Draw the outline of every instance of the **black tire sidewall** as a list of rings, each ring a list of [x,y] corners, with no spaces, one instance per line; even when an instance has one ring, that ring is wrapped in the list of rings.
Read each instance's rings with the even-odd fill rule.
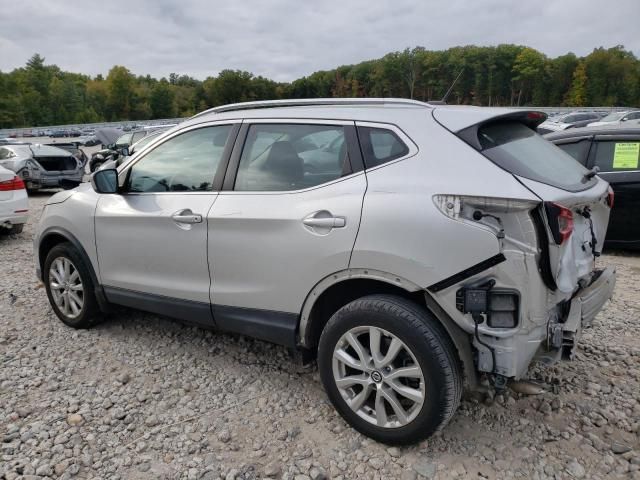
[[[381,302],[390,301],[376,296],[357,300],[339,310],[329,321],[322,334],[318,350],[318,365],[321,378],[330,400],[343,418],[361,433],[384,443],[395,444],[405,444],[414,442],[427,437],[437,431],[446,420],[447,388],[446,374],[435,350],[443,347],[433,331],[434,327],[426,310],[415,309],[405,310],[403,315],[397,315],[381,306]],[[411,350],[422,370],[425,381],[425,399],[419,415],[407,426],[392,429],[379,427],[369,423],[357,415],[347,404],[342,397],[334,381],[332,359],[335,346],[344,333],[357,326],[372,326],[384,329],[396,336]],[[407,320],[407,316],[413,317],[413,322],[418,321],[425,330],[417,331],[414,324]]]
[[[97,313],[97,303],[94,293],[94,286],[89,271],[82,258],[75,248],[69,243],[63,243],[53,247],[48,253],[44,263],[42,275],[50,305],[60,320],[67,325],[74,328],[88,328],[93,322]],[[70,260],[79,273],[83,286],[83,305],[80,313],[77,317],[70,319],[61,312],[55,303],[49,284],[49,273],[51,265],[55,259],[62,257]]]

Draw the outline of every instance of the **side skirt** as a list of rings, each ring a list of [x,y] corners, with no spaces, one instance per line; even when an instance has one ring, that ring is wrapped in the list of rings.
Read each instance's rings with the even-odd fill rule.
[[[133,291],[116,287],[104,286],[104,291],[109,302],[120,305],[175,318],[210,328],[215,327],[223,331],[240,334],[292,348],[296,348],[296,334],[298,322],[298,315],[294,313],[228,306],[216,305]]]

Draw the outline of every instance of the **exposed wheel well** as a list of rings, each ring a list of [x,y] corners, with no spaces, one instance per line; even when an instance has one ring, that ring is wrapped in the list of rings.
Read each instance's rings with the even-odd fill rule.
[[[377,294],[388,294],[407,299],[429,310],[446,331],[449,338],[453,343],[457,354],[457,359],[462,367],[464,373],[466,386],[472,389],[478,388],[478,379],[475,369],[469,336],[432,300],[428,303],[427,294],[421,290],[412,292],[381,280],[360,278],[344,280],[329,287],[320,295],[313,305],[308,318],[307,328],[305,334],[305,349],[308,360],[315,358],[320,337],[325,326],[334,313],[343,306],[358,298],[365,296]]]
[[[320,336],[325,326],[333,314],[343,306],[358,298],[369,295],[380,294],[392,294],[410,300],[426,308],[423,291],[410,292],[402,288],[383,281],[371,279],[348,279],[333,285],[326,289],[315,302],[310,313],[306,335],[308,347],[314,351],[317,347]]]
[[[55,233],[51,233],[42,239],[39,246],[38,256],[40,269],[42,268],[45,260],[50,250],[60,243],[69,242],[67,238],[60,234]]]

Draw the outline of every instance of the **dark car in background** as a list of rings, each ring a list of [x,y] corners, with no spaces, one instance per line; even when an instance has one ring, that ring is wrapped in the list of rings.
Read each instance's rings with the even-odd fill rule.
[[[605,245],[616,248],[640,249],[640,222],[638,218],[640,210],[640,125],[623,126],[617,125],[573,129],[549,134],[544,136],[588,168],[598,167],[600,177],[609,182],[614,192],[614,205],[611,212]]]
[[[561,131],[573,128],[585,127],[590,123],[595,122],[601,119],[603,115],[597,112],[571,112],[550,117],[537,128],[538,133],[543,134],[557,131]]]

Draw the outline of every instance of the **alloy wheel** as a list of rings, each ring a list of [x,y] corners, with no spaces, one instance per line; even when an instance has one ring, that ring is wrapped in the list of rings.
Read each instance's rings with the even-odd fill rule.
[[[358,326],[344,333],[334,348],[332,367],[334,379],[339,392],[346,403],[356,414],[371,424],[385,428],[397,428],[407,425],[417,417],[423,405],[425,397],[425,381],[423,372],[413,353],[405,343],[393,334],[381,328],[372,326]]]
[[[71,319],[75,318],[81,313],[84,303],[84,291],[81,277],[79,272],[73,263],[67,257],[57,257],[51,264],[49,271],[49,286],[54,301],[60,312],[67,317]]]

